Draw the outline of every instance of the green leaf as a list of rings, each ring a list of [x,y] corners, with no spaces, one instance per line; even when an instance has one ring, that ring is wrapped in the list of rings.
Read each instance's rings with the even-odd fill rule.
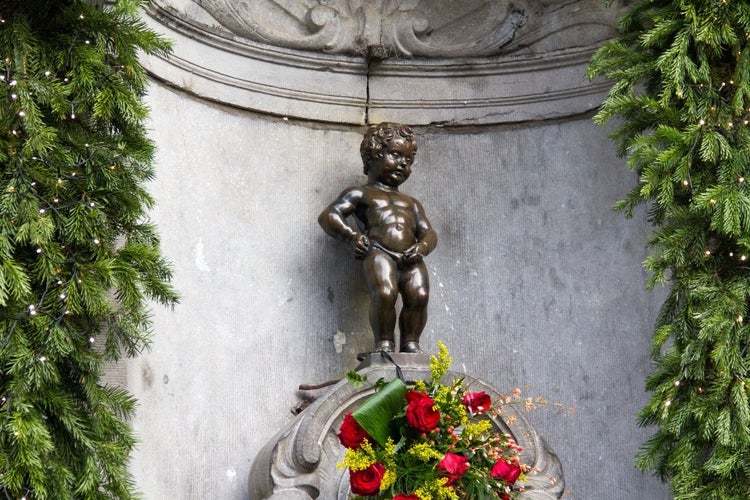
[[[361,387],[367,380],[367,376],[365,374],[364,376],[353,370],[347,371],[346,378],[347,382],[357,388]]]
[[[408,390],[404,382],[396,378],[387,383],[377,392],[363,403],[352,415],[364,430],[381,446],[385,446],[388,438],[395,434],[396,429],[393,421],[394,417],[404,409],[405,397]]]

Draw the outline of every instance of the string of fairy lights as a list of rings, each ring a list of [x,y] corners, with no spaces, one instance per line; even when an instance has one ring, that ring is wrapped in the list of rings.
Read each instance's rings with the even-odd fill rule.
[[[738,135],[739,124],[746,127],[750,122],[750,108],[746,108],[737,120],[710,120],[705,117],[699,118],[697,122],[698,128],[717,131],[725,136],[729,136],[736,139]],[[720,99],[724,100],[721,94],[728,95],[735,87],[734,79],[729,79],[716,86],[702,83],[685,85],[687,87],[710,93]],[[725,250],[723,256],[743,265],[748,261],[750,251],[746,250]],[[688,155],[694,155],[701,139],[701,134],[696,134],[694,142]],[[681,181],[682,187],[693,190],[693,184],[688,171],[688,176]],[[743,175],[739,175],[734,179],[737,186],[745,186],[747,178]],[[704,257],[710,257],[718,255],[715,249],[707,248],[703,252]],[[712,105],[707,109],[708,113],[715,114],[720,110],[718,106]],[[709,206],[716,207],[718,203],[717,198],[713,197],[708,200]],[[675,93],[679,99],[684,98],[684,93],[681,89]]]
[[[703,115],[687,127],[696,126],[701,130],[715,131],[730,139],[747,141],[748,137],[747,127],[750,123],[750,106],[740,110],[732,110],[729,100],[736,90],[735,80],[729,78],[714,85],[707,83],[686,84],[675,91],[676,97],[681,100],[686,99],[686,89],[698,90],[703,96],[718,103],[708,107]],[[674,402],[685,389],[701,395],[707,391],[703,383],[679,379],[674,381],[671,390],[666,388],[665,399],[661,404],[662,418],[667,419]],[[704,258],[720,257],[736,263],[746,269],[750,258],[750,248],[739,250],[716,249],[708,247],[703,250]],[[739,174],[734,180],[734,185],[742,189],[744,195],[747,195],[747,187],[750,174]],[[730,374],[744,390],[748,390],[746,370]],[[718,22],[723,8],[730,4],[730,0],[714,0],[716,10],[712,20]],[[694,189],[693,182],[688,171],[686,177],[678,182],[682,187],[690,190]],[[702,135],[698,132],[688,154],[695,155]],[[739,313],[731,322],[741,328],[745,326],[745,317]],[[718,208],[719,202],[714,196],[707,200],[711,207]],[[742,359],[747,354],[748,346],[742,348]],[[735,53],[738,60],[744,55],[741,50]],[[744,33],[744,40],[750,39],[750,33]],[[720,370],[718,376],[723,377],[728,374]]]
[[[19,153],[5,165],[7,185],[0,195],[31,200],[38,204],[37,215],[40,219],[52,216],[62,218],[77,210],[85,210],[93,220],[102,216],[100,202],[93,200],[87,191],[88,172],[96,168],[107,169],[114,175],[126,161],[125,152],[112,154],[110,146],[84,143],[82,149],[74,154],[78,159],[68,164],[56,164],[47,157],[37,155],[25,160]],[[91,251],[91,244],[95,247],[103,244],[101,236],[94,236],[88,244],[66,245],[59,241],[50,241],[49,246],[41,245],[31,246],[30,251],[54,270],[55,279],[44,281],[42,289],[37,291],[38,296],[23,309],[14,311],[4,308],[3,317],[6,323],[5,335],[0,340],[0,351],[7,346],[19,328],[23,328],[26,322],[43,320],[43,328],[49,334],[53,329],[62,328],[68,333],[73,332],[93,347],[98,333],[94,325],[86,329],[81,329],[87,322],[76,321],[75,325],[65,325],[66,320],[75,316],[68,304],[70,294],[83,284],[83,271],[76,266],[82,254]],[[7,140],[17,152],[29,138],[26,121],[30,118],[30,110],[22,105],[35,97],[29,82],[31,78],[51,84],[72,85],[74,79],[50,68],[37,75],[28,75],[15,70],[11,57],[0,58],[0,100],[4,96],[14,118],[6,133]],[[36,180],[27,173],[30,167],[33,171],[34,163],[58,174],[51,185],[43,185],[41,180]],[[2,427],[10,430],[18,438],[20,430],[7,427],[10,418],[12,394],[6,393],[0,397],[0,408],[5,407],[5,422]],[[87,96],[83,95],[77,101],[68,94],[69,120],[80,120],[77,109]],[[51,361],[42,346],[38,346],[33,358],[42,365]],[[93,41],[89,38],[72,42],[91,47]],[[125,66],[111,65],[113,72],[123,71]],[[99,157],[109,157],[106,165],[98,165]],[[0,30],[7,25],[6,20],[0,17]],[[107,82],[101,81],[92,87],[97,88]],[[86,18],[81,13],[77,18],[82,21]],[[22,500],[33,492],[27,490]]]
[[[709,128],[737,138],[737,122],[746,127],[750,122],[750,108],[743,109],[743,114],[736,120],[721,121],[717,120],[712,123],[705,118],[698,119],[697,124],[700,128]],[[728,91],[734,87],[735,81],[731,80],[721,82],[717,87],[706,84],[695,84],[687,86],[715,93],[719,95]],[[663,403],[663,418],[666,418],[678,391],[682,388],[688,386],[684,381],[679,379],[674,381],[672,393]],[[743,264],[748,261],[748,253],[744,251],[736,251],[730,250],[725,252],[724,256]],[[733,373],[732,376],[737,379],[741,387],[746,388],[747,372]],[[705,389],[701,383],[690,387],[698,394],[705,394]],[[746,179],[742,174],[735,178],[736,185],[742,186],[746,185]],[[706,248],[702,254],[707,258],[717,255],[712,249]],[[745,320],[744,315],[739,315],[733,320],[737,325],[742,326]],[[693,189],[690,178],[682,179],[683,187]],[[688,154],[693,155],[698,144],[699,135],[696,135],[696,140]],[[715,113],[720,110],[715,104],[708,108],[709,113]],[[712,206],[717,206],[718,200],[714,198],[710,198],[708,203]],[[676,94],[681,100],[684,96],[684,92],[678,90]],[[743,349],[743,359],[747,349],[747,345]],[[721,4],[726,4],[728,0],[721,0]],[[723,377],[724,373],[720,371],[719,376]],[[738,53],[738,57],[742,54]]]
[[[32,156],[31,161],[58,173],[53,186],[40,186],[37,181],[28,175],[25,160],[17,154],[14,161],[5,166],[5,171],[12,176],[0,196],[21,197],[34,200],[38,205],[38,217],[43,218],[53,215],[61,218],[74,210],[84,208],[94,219],[99,216],[97,202],[89,198],[85,185],[87,179],[86,168],[94,168],[94,157],[103,149],[84,143],[85,151],[78,160],[66,165],[54,165],[50,159],[43,156]],[[53,267],[57,280],[45,281],[37,299],[29,303],[24,311],[4,312],[6,324],[5,335],[0,340],[0,350],[5,349],[18,328],[25,322],[45,318],[44,330],[49,333],[53,329],[64,327],[64,320],[72,315],[67,303],[72,287],[82,284],[80,270],[76,267],[81,249],[70,248],[59,242],[51,241],[52,249],[39,245],[32,250],[40,259],[44,259]],[[52,84],[70,85],[74,81],[68,76],[60,76],[51,69],[44,70],[42,75],[28,75],[16,72],[10,56],[0,60],[0,89],[4,87],[5,96],[15,118],[6,133],[8,140],[20,146],[29,139],[26,127],[28,112],[23,103],[35,98],[28,81],[30,76],[36,76]],[[7,403],[14,398],[10,392],[0,396],[0,408],[5,408],[3,428],[11,432],[16,438],[20,438],[20,429],[8,426],[11,419],[11,405]],[[97,331],[80,329],[81,323],[74,328],[64,328],[68,333],[72,331],[86,339],[89,345],[95,344]],[[76,99],[68,97],[70,111],[68,117],[71,121],[78,119],[76,109],[87,96]],[[45,364],[50,360],[41,345],[34,355],[38,363]],[[109,169],[114,172],[122,158],[118,155],[112,159]],[[34,493],[29,489],[25,489],[21,500]],[[64,197],[70,191],[79,195],[74,199]],[[86,46],[92,46],[92,39],[84,39],[81,43]],[[100,237],[94,237],[90,243],[97,245],[101,244]],[[0,30],[7,25],[6,20],[0,17]],[[78,17],[81,22],[86,18],[82,12]],[[10,463],[4,449],[4,462]],[[11,498],[8,491],[4,489],[5,497]],[[75,189],[70,189],[71,183],[75,183]],[[114,67],[113,71],[125,69]],[[52,192],[51,199],[46,196]]]
[[[82,414],[90,405],[103,404],[116,420],[128,405],[119,395],[98,394],[100,369],[107,356],[141,346],[148,327],[144,301],[148,297],[174,298],[170,289],[154,290],[163,264],[154,257],[152,225],[141,219],[150,199],[141,185],[150,175],[151,146],[139,121],[148,113],[139,98],[145,86],[145,71],[137,62],[138,50],[168,50],[168,42],[138,23],[137,4],[104,5],[100,2],[11,2],[12,8],[0,2],[0,202],[0,351],[6,367],[0,374],[0,497],[25,500],[40,495],[36,488],[65,488],[70,480],[58,471],[66,471],[66,446],[79,446],[78,429],[68,428],[68,419],[90,425]],[[121,481],[112,475],[125,467],[114,454],[126,456],[127,446],[105,442],[108,467],[102,481]],[[106,418],[91,414],[92,425],[107,425]],[[60,398],[69,398],[70,409],[59,404]],[[48,453],[45,447],[51,443],[57,455]]]

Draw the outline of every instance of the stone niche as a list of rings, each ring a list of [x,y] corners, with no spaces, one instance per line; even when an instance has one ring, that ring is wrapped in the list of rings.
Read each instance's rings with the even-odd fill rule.
[[[605,8],[599,0],[500,0],[252,0],[152,0],[146,13],[152,28],[174,40],[174,52],[169,58],[148,58],[146,64],[154,76],[203,98],[274,115],[328,122],[358,124],[389,120],[419,125],[451,125],[502,123],[559,118],[588,111],[601,104],[607,85],[585,79],[585,68],[595,47],[615,33],[616,8]]]
[[[584,72],[594,50],[615,33],[618,8],[605,8],[598,0],[299,0],[151,0],[144,15],[149,27],[173,40],[173,53],[167,57],[146,57],[143,62],[155,79],[204,100],[272,116],[349,126],[392,120],[414,125],[451,126],[504,124],[561,119],[587,113],[600,105],[609,85],[587,79]],[[296,500],[345,498],[348,492],[347,473],[335,467],[344,452],[335,435],[343,416],[372,393],[340,381],[323,394],[265,445],[255,457],[249,478],[250,499]],[[539,470],[526,485],[525,499],[559,498],[564,488],[560,462],[520,413],[512,427],[495,420],[496,428],[513,434],[524,450],[523,461]],[[425,379],[430,373],[424,358],[406,356],[398,360],[410,380]],[[371,380],[394,377],[393,367],[373,359],[359,368]],[[464,377],[471,390],[483,390],[495,398],[500,392],[479,379],[452,371],[448,377]]]
[[[285,426],[256,456],[249,477],[249,498],[256,500],[280,500],[349,499],[349,483],[347,471],[336,467],[346,453],[344,447],[340,445],[336,434],[345,414],[353,410],[374,392],[368,384],[358,389],[343,379],[321,395],[295,419]],[[499,432],[511,434],[523,450],[520,455],[521,461],[532,467],[525,483],[517,483],[525,488],[518,498],[525,500],[547,500],[560,498],[564,491],[564,480],[560,461],[526,419],[522,409],[507,405],[503,410],[503,416],[513,424],[509,425],[502,419],[491,417],[492,423]],[[406,381],[426,380],[430,377],[429,358],[426,354],[393,354],[393,359],[401,368]],[[366,354],[358,372],[372,382],[382,378],[388,380],[395,377],[395,367],[378,353]],[[495,402],[501,395],[498,391],[481,380],[465,374],[449,371],[443,380],[448,383],[462,377],[467,390],[487,392]]]

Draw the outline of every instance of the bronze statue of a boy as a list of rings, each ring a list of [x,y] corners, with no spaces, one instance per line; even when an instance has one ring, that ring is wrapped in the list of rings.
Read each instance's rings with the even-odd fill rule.
[[[417,149],[414,133],[410,127],[392,122],[371,126],[364,136],[360,151],[368,180],[366,184],[347,188],[319,215],[318,222],[328,235],[352,245],[355,257],[363,261],[370,302],[369,319],[374,333],[376,349],[392,352],[395,347],[396,304],[399,292],[402,297],[403,308],[399,316],[400,352],[420,352],[419,339],[426,323],[429,292],[428,271],[422,259],[436,247],[437,237],[419,201],[398,191],[399,186],[409,178]],[[346,220],[352,214],[356,222],[356,229],[349,225]]]

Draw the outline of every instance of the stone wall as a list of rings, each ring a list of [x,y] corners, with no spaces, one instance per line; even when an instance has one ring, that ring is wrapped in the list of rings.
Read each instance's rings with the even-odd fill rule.
[[[366,319],[367,300],[358,266],[345,246],[325,236],[315,221],[320,210],[345,186],[364,181],[357,152],[363,127],[327,125],[272,118],[208,103],[154,82],[147,100],[152,108],[152,136],[158,146],[158,175],[150,189],[158,201],[152,216],[162,231],[164,252],[175,262],[175,284],[184,297],[173,311],[154,308],[156,337],[151,351],[128,363],[127,384],[141,402],[134,424],[141,441],[131,466],[146,499],[247,498],[246,477],[254,456],[300,404],[296,386],[340,378],[356,365],[355,354],[371,349],[372,339]],[[441,241],[427,261],[432,281],[430,315],[422,345],[431,352],[439,339],[446,343],[455,359],[454,366],[504,391],[520,387],[527,396],[541,396],[575,408],[575,412],[537,410],[528,414],[531,421],[561,458],[571,499],[668,499],[667,488],[632,467],[633,456],[649,432],[638,428],[635,413],[647,400],[642,388],[649,369],[649,338],[660,297],[644,290],[643,258],[647,226],[641,213],[630,221],[610,209],[636,180],[615,156],[606,135],[585,115],[562,121],[509,126],[417,128],[419,147],[414,173],[402,189],[421,199]]]
[[[528,418],[561,459],[570,500],[667,499],[668,488],[633,467],[633,457],[650,431],[638,428],[636,414],[648,399],[642,387],[650,369],[650,335],[663,292],[646,292],[642,265],[649,228],[642,212],[628,220],[610,209],[637,182],[591,115],[604,96],[606,83],[586,81],[583,72],[594,47],[613,32],[614,10],[605,10],[598,0],[471,1],[451,1],[267,0],[252,3],[223,0],[154,0],[143,19],[176,42],[171,58],[143,57],[154,78],[147,99],[151,109],[151,136],[158,147],[157,176],[150,187],[157,202],[152,214],[162,233],[164,253],[173,261],[181,303],[171,311],[154,307],[156,336],[151,351],[113,371],[141,402],[134,423],[141,443],[130,465],[145,499],[247,499],[250,464],[267,441],[305,405],[297,386],[339,379],[357,365],[356,355],[373,348],[361,269],[346,246],[326,236],[316,223],[319,212],[346,186],[364,182],[358,148],[366,121],[399,120],[415,125],[419,147],[413,175],[401,189],[421,200],[441,241],[427,260],[431,281],[430,317],[421,344],[430,353],[444,340],[455,360],[453,367],[506,392],[521,387],[524,396],[542,397],[576,411],[541,409],[530,412]]]

